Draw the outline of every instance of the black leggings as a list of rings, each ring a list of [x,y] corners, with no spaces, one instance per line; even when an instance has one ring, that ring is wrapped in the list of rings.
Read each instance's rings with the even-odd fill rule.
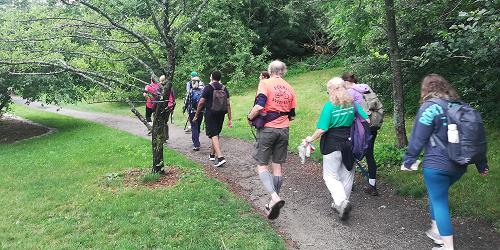
[[[372,138],[371,143],[370,141],[369,146],[365,156],[368,167],[369,177],[371,179],[376,179],[377,166],[374,157],[374,143],[377,136],[377,132],[376,130],[372,130],[371,132],[373,137]]]
[[[146,120],[147,122],[151,122],[152,121],[151,119],[153,111],[153,109],[151,108],[146,107]]]

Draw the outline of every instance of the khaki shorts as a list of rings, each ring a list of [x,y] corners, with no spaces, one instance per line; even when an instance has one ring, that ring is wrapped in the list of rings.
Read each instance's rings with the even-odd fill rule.
[[[257,140],[254,144],[254,151],[252,155],[259,165],[267,165],[271,159],[273,163],[282,163],[286,162],[288,150],[289,128],[263,128],[257,130]]]

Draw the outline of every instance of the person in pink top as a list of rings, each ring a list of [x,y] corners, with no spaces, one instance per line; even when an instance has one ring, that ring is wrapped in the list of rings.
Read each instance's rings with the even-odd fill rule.
[[[152,121],[151,118],[154,111],[154,107],[155,105],[154,101],[156,100],[156,96],[160,94],[161,90],[162,87],[165,80],[165,76],[163,74],[159,79],[159,83],[154,82],[153,78],[152,80],[151,78],[151,83],[145,86],[145,90],[144,91],[143,96],[146,97],[146,121],[152,125]]]

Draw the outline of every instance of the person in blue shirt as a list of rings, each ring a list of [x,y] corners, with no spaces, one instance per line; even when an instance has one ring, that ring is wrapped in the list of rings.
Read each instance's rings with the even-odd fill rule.
[[[421,89],[421,100],[422,104],[418,112],[412,131],[407,151],[405,155],[402,170],[417,170],[414,166],[421,151],[425,148],[423,163],[423,176],[429,199],[429,210],[431,217],[431,228],[425,234],[436,243],[443,246],[434,249],[453,249],[453,231],[449,209],[448,200],[448,194],[449,188],[465,174],[466,168],[451,161],[448,155],[447,150],[431,143],[431,136],[436,136],[439,140],[447,142],[448,138],[447,134],[448,128],[446,113],[447,107],[443,107],[436,103],[429,101],[433,98],[438,98],[446,101],[449,105],[453,105],[453,101],[459,99],[459,95],[455,89],[446,79],[439,75],[435,74],[429,74],[422,80]],[[476,164],[477,170],[485,177],[488,173],[488,168],[485,156],[484,163],[480,164]]]

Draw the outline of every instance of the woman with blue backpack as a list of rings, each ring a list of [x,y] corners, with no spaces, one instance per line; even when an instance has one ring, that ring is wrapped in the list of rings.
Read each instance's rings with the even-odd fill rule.
[[[333,199],[332,208],[338,212],[340,219],[345,220],[353,207],[349,200],[354,179],[354,159],[351,140],[351,127],[356,116],[368,119],[368,116],[357,102],[353,101],[353,97],[348,92],[344,82],[340,77],[336,77],[327,82],[327,89],[329,96],[329,100],[324,105],[317,123],[316,130],[313,135],[306,137],[306,143],[310,143],[321,137],[320,144],[320,150],[323,157],[323,178],[327,187],[330,192]]]
[[[429,74],[422,80],[421,89],[421,100],[422,104],[417,115],[412,131],[407,151],[405,155],[402,170],[417,170],[418,164],[418,157],[422,149],[425,148],[423,163],[423,176],[429,199],[429,210],[431,217],[431,228],[425,232],[427,236],[440,246],[432,249],[454,249],[453,232],[448,201],[448,192],[450,188],[466,171],[467,164],[475,163],[478,172],[485,176],[489,173],[486,158],[486,143],[483,124],[479,114],[467,104],[460,102],[458,93],[446,79],[436,74]],[[468,145],[466,150],[454,150],[461,145]],[[454,119],[454,114],[459,114],[460,119]]]
[[[187,93],[183,109],[183,113],[188,112],[188,119],[190,123],[191,131],[193,146],[193,151],[199,151],[201,146],[199,138],[200,134],[204,110],[201,111],[202,114],[200,119],[193,121],[194,115],[195,117],[197,107],[202,95],[204,86],[200,80],[199,76],[195,76],[190,80],[191,85]]]

